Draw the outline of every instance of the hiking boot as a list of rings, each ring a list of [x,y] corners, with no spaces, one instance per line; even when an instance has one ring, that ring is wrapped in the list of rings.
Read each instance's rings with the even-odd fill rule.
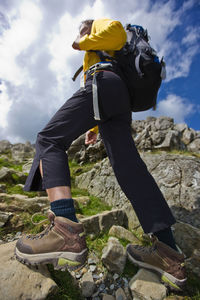
[[[83,225],[79,223],[76,223],[68,219],[63,217],[59,217],[55,216],[51,210],[48,216],[50,223],[46,229],[40,233],[35,235],[28,235],[24,236],[17,241],[15,251],[16,257],[19,261],[23,263],[32,265],[45,264],[53,264],[55,269],[74,271],[79,270],[84,264],[86,260],[88,252],[85,239],[85,235]]]
[[[150,270],[155,271],[161,275],[161,281],[162,281],[173,290],[182,290],[187,280],[185,272],[184,261],[184,255],[176,251],[167,245],[159,241],[155,237],[153,243],[151,247],[147,247],[143,246],[129,244],[127,247],[127,254],[130,261],[135,264],[139,266]]]

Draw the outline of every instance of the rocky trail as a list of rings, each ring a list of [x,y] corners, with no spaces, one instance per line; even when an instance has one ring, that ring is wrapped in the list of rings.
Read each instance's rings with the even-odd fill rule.
[[[128,261],[126,253],[126,245],[130,243],[139,244],[149,244],[148,236],[144,235],[137,218],[127,199],[120,189],[112,171],[101,140],[94,146],[85,146],[83,136],[73,143],[68,152],[70,160],[73,196],[78,217],[83,224],[86,232],[89,255],[86,265],[79,272],[57,271],[50,265],[32,267],[19,263],[14,256],[14,249],[16,241],[22,234],[27,232],[36,233],[41,231],[45,225],[32,225],[31,220],[32,214],[39,213],[33,220],[37,222],[45,218],[49,205],[48,198],[44,192],[32,193],[23,193],[23,186],[32,161],[35,150],[29,142],[12,145],[9,141],[0,141],[0,271],[0,300],[46,300],[85,299],[91,300],[172,299],[200,299],[200,142],[200,133],[191,129],[185,124],[174,124],[172,119],[162,117],[157,119],[149,118],[145,121],[134,121],[132,125],[134,139],[148,168],[157,182],[178,221],[173,227],[174,236],[177,244],[185,255],[185,260],[188,277],[188,281],[184,291],[172,291],[163,284],[157,274],[144,269],[140,269]]]

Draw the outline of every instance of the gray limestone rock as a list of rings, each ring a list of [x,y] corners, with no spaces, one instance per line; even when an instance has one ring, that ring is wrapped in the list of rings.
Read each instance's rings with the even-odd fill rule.
[[[115,209],[113,210],[100,213],[93,216],[83,218],[81,221],[87,234],[92,234],[96,235],[102,232],[104,232],[110,229],[113,224],[119,225],[127,227],[128,223],[127,217],[123,209]]]
[[[82,278],[81,288],[82,290],[82,295],[85,297],[91,297],[95,290],[96,286],[93,279],[92,273],[88,272],[84,274]]]
[[[187,124],[183,123],[179,123],[174,125],[174,129],[182,133],[184,130],[188,129],[188,128]]]
[[[154,147],[157,149],[162,149],[167,150],[178,149],[179,147],[179,135],[178,131],[172,130],[171,130],[167,132],[164,140],[162,143]]]
[[[167,291],[166,287],[162,284],[160,282],[159,278],[155,273],[148,271],[144,269],[140,269],[137,274],[133,277],[129,283],[129,286],[132,292],[134,299],[147,300],[161,300],[165,298],[167,293]]]
[[[192,152],[200,153],[200,138],[196,138],[195,140],[190,143],[187,147],[188,150]]]
[[[122,245],[120,243],[116,238],[110,237],[108,241],[108,243],[104,248],[102,252],[102,256],[101,259],[103,263],[110,272],[121,274],[123,272],[126,260],[126,252]]]
[[[0,180],[1,182],[14,183],[25,183],[25,181],[27,177],[23,172],[16,171],[13,169],[8,168],[6,167],[2,167],[0,170]]]
[[[195,249],[193,252],[192,256],[189,258],[185,260],[185,266],[187,270],[187,272],[193,273],[194,274],[198,277],[200,278],[200,249]]]
[[[27,141],[25,144],[21,143],[14,144],[11,148],[12,158],[14,161],[18,162],[22,162],[28,159],[33,157],[35,153],[35,148]]]
[[[118,288],[115,294],[116,300],[127,300],[127,297],[123,289],[122,288]]]
[[[22,167],[22,172],[25,173],[29,173],[33,162],[33,158],[29,158],[26,162]]]
[[[182,136],[182,140],[186,146],[187,145],[190,143],[191,143],[194,138],[195,134],[194,130],[189,129],[185,129]]]
[[[133,243],[139,243],[139,240],[128,230],[121,226],[114,225],[110,228],[109,233],[110,234],[108,235],[113,236],[117,238],[125,239],[130,242]]]
[[[0,211],[0,228],[4,226],[5,226],[8,221],[12,216],[13,214],[9,212],[4,212]]]
[[[169,129],[173,127],[173,118],[167,117],[160,116],[162,117],[158,117],[155,122],[155,126],[157,130],[164,130]]]
[[[183,222],[188,223],[196,227],[200,228],[200,159],[196,157],[182,155],[160,154],[142,153],[141,157],[146,164],[148,169],[153,176],[177,219]],[[107,158],[96,164],[93,169],[76,177],[76,183],[78,187],[88,189],[89,193],[99,197],[104,201],[113,207],[118,208],[124,208],[127,214],[129,222],[129,227],[133,228],[139,225],[138,221],[128,199],[126,197],[119,186],[109,162]]]
[[[14,256],[14,250],[16,242],[11,242],[0,245],[0,263],[1,267],[0,278],[0,292],[1,290],[0,298],[3,300],[25,300],[29,299],[34,300],[45,300],[49,294],[53,293],[57,290],[57,286],[55,282],[50,278],[50,275],[46,266],[34,267],[29,267],[17,261]]]
[[[186,256],[187,257],[188,257],[192,256],[195,249],[200,249],[200,229],[198,229],[188,224],[181,222],[177,222],[177,223],[173,225],[173,231],[175,240],[178,245]]]
[[[0,143],[0,153],[4,153],[9,150],[10,150],[12,145],[9,141],[5,140],[1,140]]]

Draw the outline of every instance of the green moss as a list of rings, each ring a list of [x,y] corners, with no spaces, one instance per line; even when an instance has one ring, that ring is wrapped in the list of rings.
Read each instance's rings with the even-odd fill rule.
[[[83,189],[75,188],[77,187],[72,187],[71,191],[72,195],[72,197],[76,197],[87,196],[89,195],[87,190]]]
[[[22,190],[24,189],[20,186],[16,185],[7,185],[7,193],[10,194],[19,194],[28,196],[30,198],[35,197],[37,196],[37,192],[26,192]]]
[[[16,170],[18,171],[22,171],[22,166],[24,165],[20,164],[15,164],[11,161],[3,158],[0,158],[0,168],[3,167],[11,168]]]
[[[58,292],[55,294],[47,297],[47,300],[83,300],[83,298],[81,295],[80,289],[78,287],[70,273],[68,271],[64,271],[64,272],[54,270],[53,266],[52,265],[48,265],[48,268],[52,278],[56,283],[58,286]]]
[[[110,211],[112,208],[108,205],[103,202],[98,198],[94,196],[89,196],[90,200],[90,201],[86,206],[79,204],[79,210],[77,210],[77,214],[78,213],[82,214],[86,216],[91,216],[107,210]]]
[[[90,251],[94,251],[96,255],[100,258],[101,257],[103,248],[105,247],[108,241],[109,237],[108,232],[104,232],[106,233],[102,233],[95,237],[95,239],[91,238],[91,236],[90,235],[86,236],[87,245],[89,250]]]

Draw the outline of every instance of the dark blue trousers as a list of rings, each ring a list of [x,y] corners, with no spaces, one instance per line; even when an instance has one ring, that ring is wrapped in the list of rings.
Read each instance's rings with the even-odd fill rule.
[[[116,177],[122,190],[130,201],[137,215],[143,229],[145,233],[155,232],[167,228],[176,222],[164,198],[155,181],[148,171],[135,146],[131,133],[131,115],[128,92],[125,85],[118,75],[109,71],[102,71],[97,74],[99,103],[102,121],[96,121],[94,118],[92,95],[92,76],[87,77],[85,88],[79,89],[56,113],[43,130],[38,133],[36,144],[36,154],[28,177],[25,185],[24,190],[28,191],[35,190],[42,190],[58,186],[70,186],[70,173],[68,163],[68,158],[66,152],[74,140],[96,125],[99,125],[99,130]],[[42,160],[43,172],[43,178],[41,178],[39,167],[40,160]]]

